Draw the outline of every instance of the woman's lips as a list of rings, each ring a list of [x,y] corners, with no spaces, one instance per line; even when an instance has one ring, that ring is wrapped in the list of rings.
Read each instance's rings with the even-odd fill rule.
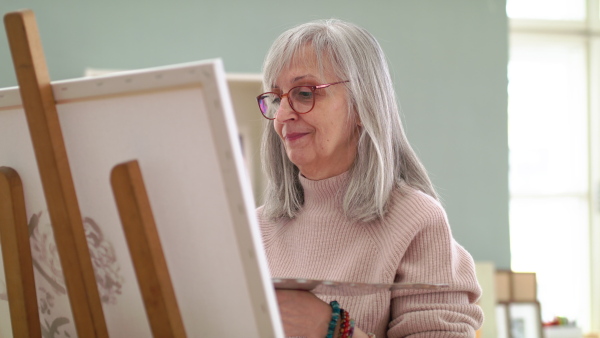
[[[299,139],[304,136],[308,134],[309,133],[299,133],[293,132],[295,133],[289,133],[285,135],[285,139],[289,141],[293,141]]]

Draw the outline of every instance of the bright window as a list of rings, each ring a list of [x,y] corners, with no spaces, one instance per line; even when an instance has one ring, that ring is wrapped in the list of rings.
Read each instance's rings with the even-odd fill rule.
[[[599,98],[594,88],[598,88],[598,49],[589,48],[598,42],[598,32],[594,33],[594,27],[598,27],[598,14],[586,16],[586,8],[595,8],[584,0],[508,0],[507,12],[511,19],[509,76],[509,127],[511,268],[515,271],[536,271],[538,283],[538,298],[541,303],[543,320],[550,320],[555,316],[564,316],[573,320],[586,332],[600,330],[598,283],[599,268],[597,228],[598,210],[592,206],[597,203],[594,190],[598,187],[597,147],[589,140],[597,138],[597,128],[589,121],[597,121],[599,114],[597,105],[591,103]],[[566,29],[561,20],[578,21],[582,29]]]

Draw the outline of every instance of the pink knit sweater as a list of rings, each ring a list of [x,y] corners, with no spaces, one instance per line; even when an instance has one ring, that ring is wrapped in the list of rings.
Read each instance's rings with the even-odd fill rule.
[[[340,281],[378,283],[408,282],[447,283],[451,287],[441,290],[401,290],[362,296],[320,296],[326,302],[336,299],[340,304],[356,321],[356,326],[365,332],[374,332],[378,338],[391,337],[474,337],[483,320],[481,308],[474,304],[480,295],[481,290],[476,279],[473,260],[467,251],[453,239],[444,210],[438,202],[427,195],[404,184],[393,193],[388,214],[384,219],[366,224],[349,222],[342,211],[342,198],[348,179],[348,173],[318,181],[312,181],[300,176],[305,196],[304,206],[298,216],[290,221],[271,222],[262,217],[260,207],[258,214],[270,270],[272,277],[318,279]]]

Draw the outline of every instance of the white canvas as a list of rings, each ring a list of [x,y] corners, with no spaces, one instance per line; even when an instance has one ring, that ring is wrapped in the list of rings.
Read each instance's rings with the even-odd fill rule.
[[[283,335],[256,220],[251,190],[241,156],[237,133],[221,60],[215,60],[169,67],[123,73],[90,79],[79,79],[52,83],[72,173],[88,238],[110,337],[147,337],[151,335],[110,184],[110,172],[115,165],[131,160],[139,161],[186,331],[189,337],[274,337]]]

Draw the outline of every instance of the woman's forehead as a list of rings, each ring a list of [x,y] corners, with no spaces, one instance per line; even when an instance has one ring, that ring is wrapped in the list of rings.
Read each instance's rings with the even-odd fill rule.
[[[292,64],[287,67],[283,68],[279,74],[276,80],[276,84],[282,83],[283,84],[288,83],[292,83],[305,80],[315,79],[319,79],[322,77],[322,73],[317,65],[304,65]]]
[[[324,57],[318,58],[312,48],[303,48],[291,58],[291,59],[281,70],[275,80],[274,87],[279,87],[305,80],[325,81],[333,76],[334,71],[328,57]]]

